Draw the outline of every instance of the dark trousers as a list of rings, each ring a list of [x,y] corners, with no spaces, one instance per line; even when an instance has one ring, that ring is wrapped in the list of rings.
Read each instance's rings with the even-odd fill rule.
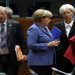
[[[31,69],[39,75],[51,75],[52,73],[51,66],[30,66]]]
[[[3,72],[7,74],[5,75],[17,75],[17,73],[18,67],[14,67],[12,63],[9,55],[0,55],[0,72]]]

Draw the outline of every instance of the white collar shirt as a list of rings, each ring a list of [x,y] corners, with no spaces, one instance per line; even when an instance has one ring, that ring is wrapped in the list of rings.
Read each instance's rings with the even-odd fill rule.
[[[74,21],[73,19],[69,24],[68,24],[64,22],[65,23],[65,27],[67,36],[67,38],[69,34]]]

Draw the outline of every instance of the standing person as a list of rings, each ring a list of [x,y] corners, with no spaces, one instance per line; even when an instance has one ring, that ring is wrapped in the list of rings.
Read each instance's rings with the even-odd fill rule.
[[[7,14],[8,18],[8,19],[12,19],[13,14],[13,10],[9,7],[5,7],[6,9]]]
[[[5,7],[1,6],[0,7],[0,72],[3,72],[7,74],[5,75],[17,75],[18,68],[19,66],[19,62],[17,60],[15,50],[15,45],[20,45],[21,48],[24,54],[25,50],[24,52],[25,49],[25,44],[23,38],[24,40],[22,33],[23,35],[22,30],[20,23],[16,22],[17,21],[8,20],[7,17],[7,12]]]
[[[34,12],[32,18],[33,16],[34,22],[32,25],[32,26],[29,27],[27,33],[27,45],[29,49],[28,58],[28,63],[29,67],[33,70],[39,75],[51,75],[52,71],[51,72],[51,68],[54,62],[55,54],[55,46],[58,46],[59,42],[60,41],[55,40],[54,42],[54,38],[47,26],[48,26],[50,21],[51,21],[50,17],[52,17],[52,13],[50,11],[43,9],[39,9]]]
[[[57,55],[56,60],[56,67],[55,65],[56,68],[65,72],[70,73],[72,71],[73,67],[73,66],[69,60],[64,57],[64,54],[67,49],[69,45],[70,44],[69,39],[70,38],[74,35],[75,35],[75,22],[73,17],[75,12],[75,8],[70,4],[65,4],[61,6],[59,10],[60,15],[63,17],[63,21],[55,24],[56,28],[57,26],[61,32],[60,39],[60,43],[58,47],[56,49],[56,57]],[[63,75],[64,75],[64,74],[63,73]]]

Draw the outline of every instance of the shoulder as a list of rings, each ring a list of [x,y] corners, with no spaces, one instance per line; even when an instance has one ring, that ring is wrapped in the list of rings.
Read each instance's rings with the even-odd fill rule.
[[[10,24],[20,24],[20,22],[18,21],[12,20],[8,20],[6,21]]]
[[[39,29],[39,28],[34,22],[28,29],[29,30],[31,29],[35,30]]]
[[[65,23],[62,21],[55,23],[54,26],[58,26],[57,27],[62,25],[63,24]]]
[[[28,28],[27,33],[37,33],[39,28],[38,27],[35,23],[33,24]]]
[[[7,20],[7,24],[9,25],[13,25],[11,26],[18,28],[22,28],[22,25],[17,21],[11,20]]]
[[[61,22],[56,22],[55,25],[58,25],[63,23],[63,21],[59,21]]]

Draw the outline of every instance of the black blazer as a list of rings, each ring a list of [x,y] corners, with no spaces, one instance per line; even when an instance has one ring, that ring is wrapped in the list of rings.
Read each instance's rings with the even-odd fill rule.
[[[26,45],[24,38],[24,36],[22,30],[21,24],[18,22],[10,20],[7,20],[7,46],[9,50],[9,52],[13,65],[16,65],[18,61],[17,60],[15,50],[15,45],[20,45],[23,53],[25,53],[25,49]]]
[[[73,68],[73,66],[70,62],[69,60],[64,57],[64,54],[67,49],[69,45],[70,44],[69,39],[70,38],[74,35],[75,35],[75,20],[74,22],[71,29],[68,37],[67,36],[65,28],[65,25],[63,21],[62,22],[56,23],[55,26],[59,28],[61,32],[60,38],[60,42],[59,46],[56,47],[56,64],[54,65],[56,68],[65,72],[71,72]],[[70,67],[70,68],[69,69],[69,67]]]
[[[61,42],[59,46],[57,48],[57,52],[61,52],[62,56],[68,47],[70,43],[69,43],[68,39],[72,37],[74,34],[75,36],[75,20],[74,22],[71,29],[68,37],[67,36],[64,23],[62,20],[62,22],[56,23],[55,26],[59,28],[61,32],[60,40]]]

